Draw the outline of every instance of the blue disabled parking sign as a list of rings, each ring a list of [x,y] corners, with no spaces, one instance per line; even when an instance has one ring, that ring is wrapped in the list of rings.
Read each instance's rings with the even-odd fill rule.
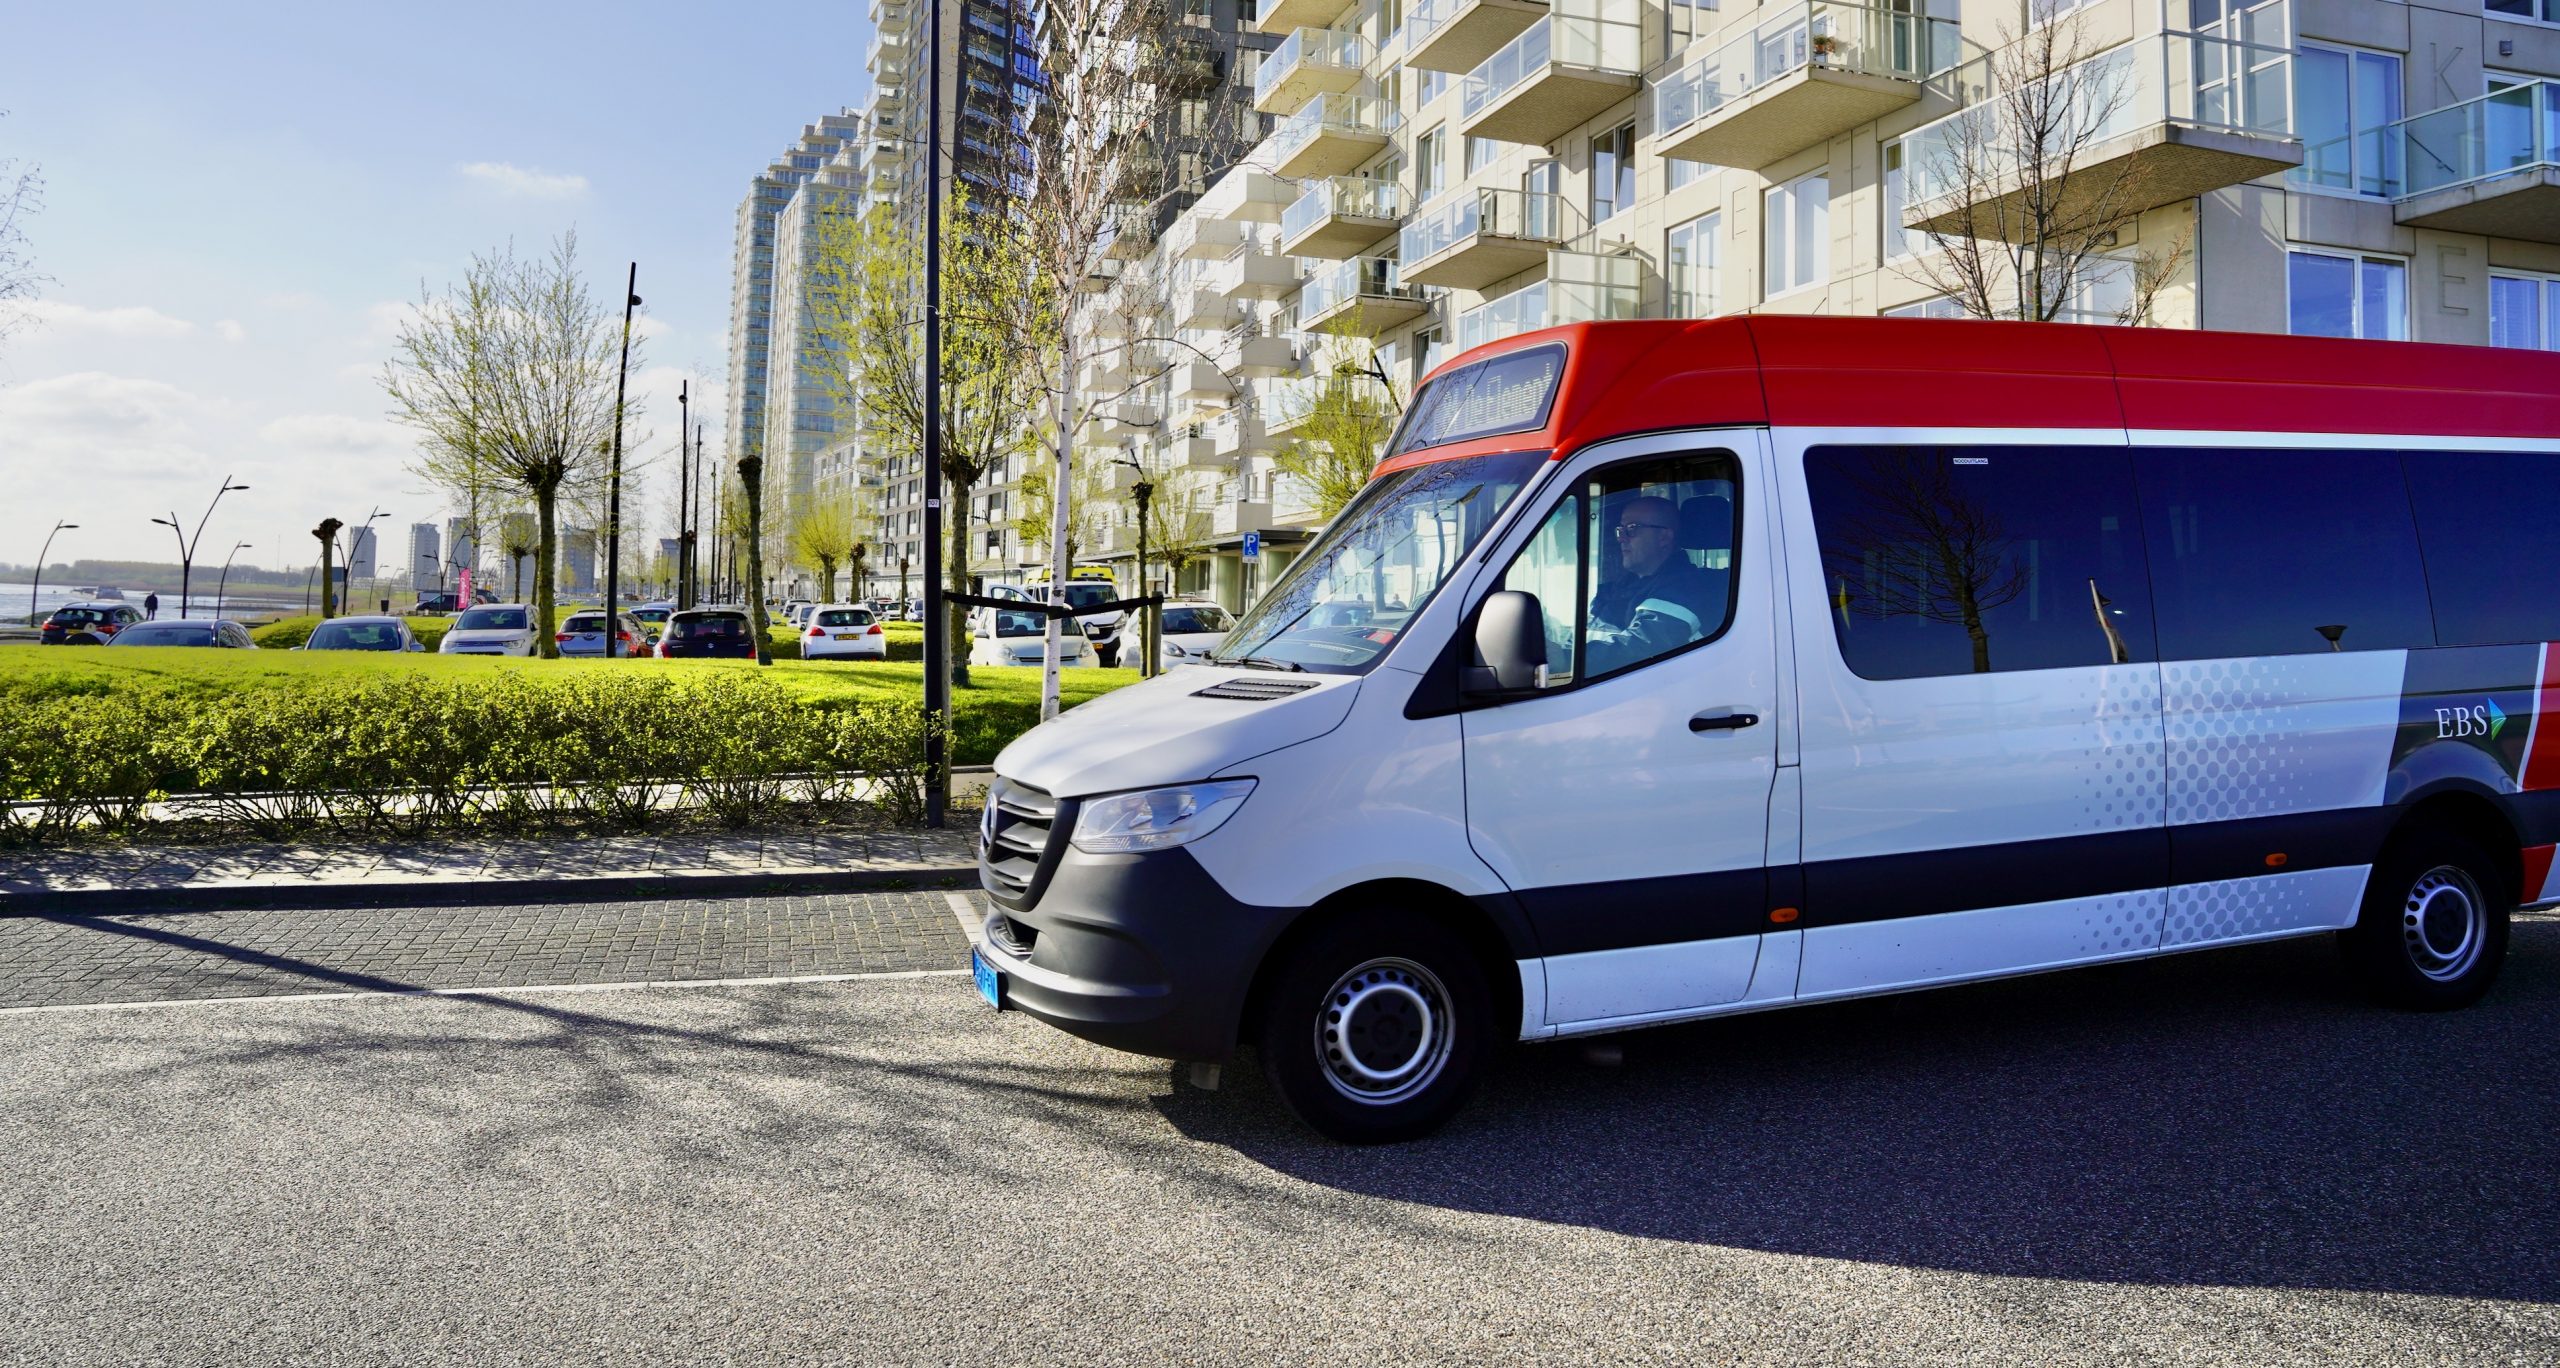
[[[1242,542],[1242,559],[1247,562],[1258,562],[1261,557],[1261,544],[1258,532],[1246,532]]]

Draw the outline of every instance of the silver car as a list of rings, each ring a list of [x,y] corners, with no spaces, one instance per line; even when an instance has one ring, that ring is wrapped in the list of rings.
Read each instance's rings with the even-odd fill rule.
[[[315,627],[300,650],[315,651],[341,650],[347,651],[422,652],[424,648],[403,619],[395,616],[352,616],[328,620]]]
[[[536,654],[532,610],[525,604],[490,604],[468,609],[458,617],[439,645],[439,654],[529,656]]]
[[[560,656],[601,658],[606,655],[605,616],[600,610],[574,613],[563,624],[555,638]],[[632,613],[619,614],[621,625],[621,643],[615,654],[625,658],[646,654],[650,644],[647,632]]]

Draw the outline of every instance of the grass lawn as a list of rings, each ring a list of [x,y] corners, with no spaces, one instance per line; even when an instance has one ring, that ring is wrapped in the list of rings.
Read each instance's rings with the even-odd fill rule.
[[[337,688],[380,677],[467,679],[516,674],[556,677],[591,671],[638,671],[699,678],[718,672],[744,674],[815,702],[921,702],[923,669],[920,661],[830,662],[779,661],[767,668],[740,661],[550,660],[347,652],[222,651],[205,649],[124,647],[80,648],[0,645],[0,708],[15,700],[149,690],[184,698],[211,698],[247,690]],[[954,691],[953,762],[980,765],[1037,721],[1041,672],[1031,667],[972,667],[972,687]],[[1068,707],[1137,681],[1136,670],[1085,669],[1062,671],[1063,701]]]

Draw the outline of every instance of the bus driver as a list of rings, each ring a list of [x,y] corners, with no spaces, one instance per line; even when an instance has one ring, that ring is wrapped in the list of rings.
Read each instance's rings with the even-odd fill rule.
[[[1593,663],[1602,670],[1660,655],[1695,641],[1721,626],[1728,592],[1724,571],[1709,571],[1694,565],[1681,545],[1681,513],[1670,498],[1646,495],[1627,500],[1621,507],[1615,531],[1619,568],[1595,593],[1591,608],[1595,649],[1608,642],[1626,659]]]

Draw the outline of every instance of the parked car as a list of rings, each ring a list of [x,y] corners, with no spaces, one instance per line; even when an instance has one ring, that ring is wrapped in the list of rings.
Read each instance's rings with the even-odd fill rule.
[[[532,610],[524,604],[498,604],[473,607],[463,612],[441,640],[438,654],[500,655],[524,657],[536,654]]]
[[[798,612],[809,604],[807,600],[794,598],[785,600],[774,612],[777,622],[788,624],[795,623]]]
[[[120,602],[93,601],[67,605],[54,611],[42,623],[40,637],[42,644],[96,645],[105,644],[123,630],[144,620],[141,610]]]
[[[1196,600],[1170,600],[1161,607],[1159,662],[1163,666],[1196,662],[1206,656],[1224,641],[1234,621],[1222,606],[1213,602]]]
[[[330,650],[404,652],[422,652],[424,648],[401,617],[355,616],[328,620],[315,627],[304,644],[296,649],[317,651]]]
[[[667,659],[718,658],[754,659],[755,639],[749,615],[740,609],[694,609],[672,613],[655,649],[656,656]]]
[[[886,636],[875,615],[868,607],[857,605],[822,605],[815,610],[801,636],[803,658],[887,659]]]
[[[413,612],[419,615],[445,615],[458,611],[461,606],[460,594],[454,591],[420,591]]]
[[[116,646],[209,647],[232,649],[259,649],[245,626],[236,621],[225,619],[172,619],[136,623],[118,632],[108,644]]]
[[[1119,637],[1127,612],[1121,609],[1084,613],[1079,619],[1103,666],[1118,664]],[[1088,571],[1070,579],[1065,585],[1065,603],[1081,610],[1120,599],[1120,592],[1113,581]],[[1051,601],[1047,584],[1035,584],[1025,587],[1024,597],[1037,602]]]
[[[600,610],[573,613],[562,625],[555,638],[559,653],[564,657],[602,657],[606,656],[605,615]],[[649,649],[647,634],[635,613],[620,614],[620,644],[618,654],[627,657],[643,654]]]
[[[654,648],[662,634],[669,617],[675,610],[675,605],[670,601],[653,601],[638,605],[630,611],[630,616],[637,620],[642,629],[642,641],[644,649]]]
[[[970,664],[994,666],[1022,665],[1039,666],[1044,662],[1046,618],[1042,613],[1027,610],[980,608],[972,612]],[[1061,667],[1085,667],[1093,663],[1086,632],[1079,619],[1062,619]]]

